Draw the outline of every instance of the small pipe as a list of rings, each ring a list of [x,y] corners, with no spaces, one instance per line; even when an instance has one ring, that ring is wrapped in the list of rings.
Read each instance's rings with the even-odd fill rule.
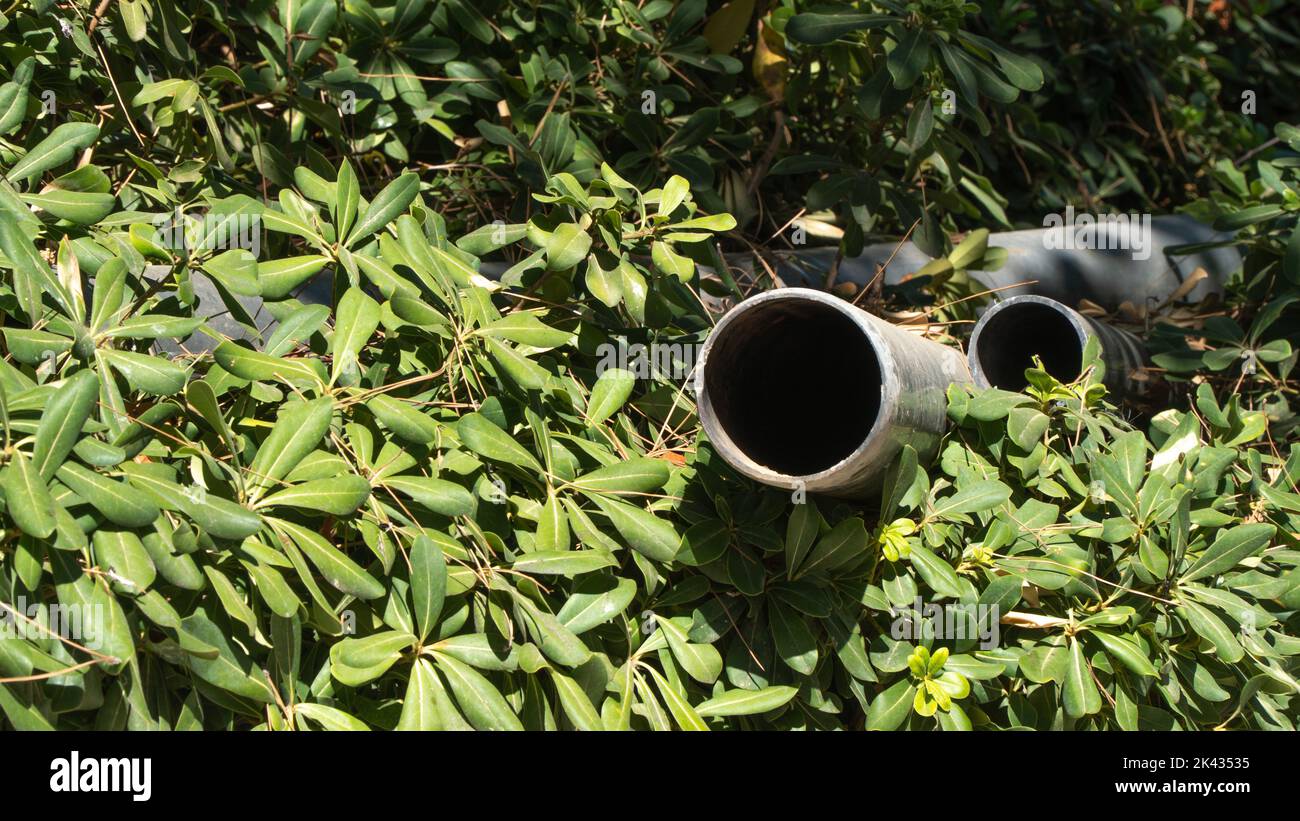
[[[698,407],[702,426],[719,455],[741,473],[763,484],[847,498],[864,498],[879,489],[884,473],[907,444],[927,463],[936,453],[947,422],[946,391],[950,383],[972,381],[965,362],[957,350],[909,333],[825,292],[799,288],[785,288],[766,292],[740,303],[720,320],[703,346],[697,372]]]
[[[968,364],[977,386],[1019,391],[1028,385],[1023,371],[1033,366],[1033,357],[1038,356],[1049,374],[1063,382],[1073,381],[1081,375],[1085,347],[1090,337],[1097,337],[1101,347],[1101,360],[1105,370],[1103,381],[1113,402],[1146,393],[1148,384],[1143,375],[1147,356],[1143,345],[1134,335],[1088,317],[1057,301],[1037,295],[1021,295],[997,302],[987,309],[975,327],[968,345]]]

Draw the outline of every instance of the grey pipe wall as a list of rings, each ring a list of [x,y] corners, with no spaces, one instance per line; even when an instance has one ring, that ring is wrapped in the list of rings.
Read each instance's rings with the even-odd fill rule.
[[[1201,266],[1210,274],[1183,298],[1194,303],[1223,290],[1223,283],[1241,265],[1241,253],[1231,245],[1190,254],[1173,254],[1167,250],[1182,245],[1227,241],[1233,237],[1183,215],[1156,216],[1151,220],[1150,253],[1140,260],[1130,250],[1097,250],[1049,247],[1054,237],[1048,228],[992,233],[988,244],[1009,250],[1007,262],[997,271],[972,271],[972,278],[1005,297],[1031,293],[1052,298],[1074,308],[1085,298],[1111,311],[1127,300],[1139,307],[1165,301]],[[911,242],[901,244],[885,243],[868,246],[859,257],[841,261],[836,281],[865,285],[873,279],[878,266],[885,265],[884,282],[894,286],[932,260]],[[777,253],[780,264],[776,272],[789,284],[821,286],[836,250],[829,247]],[[1109,244],[1116,244],[1115,228],[1108,229]]]
[[[773,289],[740,303],[720,320],[704,345],[697,368],[698,407],[701,423],[716,451],[740,473],[767,485],[857,499],[878,491],[884,473],[906,444],[913,447],[922,461],[933,459],[946,426],[946,391],[951,383],[972,381],[959,350],[936,343],[877,318],[830,293],[800,288]]]

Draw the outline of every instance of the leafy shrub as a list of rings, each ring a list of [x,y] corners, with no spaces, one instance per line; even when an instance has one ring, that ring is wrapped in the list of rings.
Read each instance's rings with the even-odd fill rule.
[[[1099,61],[1140,44],[1144,91],[1108,84],[1071,45],[1085,39],[1074,5],[1053,6],[1052,39],[1035,40],[1020,8],[972,4],[255,2],[227,7],[124,0],[106,10],[42,2],[0,22],[11,78],[0,87],[0,602],[19,633],[0,640],[0,716],[16,728],[1293,728],[1300,450],[1280,411],[1294,354],[1279,343],[1293,322],[1294,130],[1246,174],[1221,161],[1188,192],[1177,164],[1147,162],[1155,130],[1133,142],[1101,134],[1095,118],[1156,88],[1188,150],[1226,159],[1257,135],[1253,124],[1213,105],[1213,73],[1191,54],[1253,54],[1284,87],[1294,73],[1275,44],[1287,41],[1284,20],[1262,35],[1240,17],[1176,22],[1163,4],[1133,3],[1133,39],[1095,36],[1083,53]],[[738,478],[699,435],[690,385],[661,372],[606,366],[651,343],[691,344],[703,338],[718,298],[741,298],[720,250],[767,236],[802,210],[843,229],[850,253],[873,230],[908,229],[943,257],[920,282],[935,302],[964,297],[964,269],[997,262],[982,229],[953,246],[948,233],[1058,203],[1081,184],[1098,202],[1142,191],[1240,227],[1251,249],[1241,282],[1232,284],[1233,336],[1224,317],[1195,327],[1204,337],[1162,329],[1172,361],[1187,362],[1188,399],[1136,429],[1107,406],[1095,369],[1065,386],[1036,369],[1025,393],[949,391],[952,430],[933,467],[905,450],[877,505],[787,496]],[[1247,349],[1271,368],[1239,373],[1244,392],[1216,378]],[[200,234],[179,244],[166,222],[201,215]],[[55,636],[70,612],[85,618],[76,643]],[[259,253],[225,245],[256,225]],[[936,606],[948,621],[939,637],[919,626]],[[500,277],[485,277],[484,256],[508,262]],[[959,86],[957,110],[945,115],[942,90]],[[1078,153],[1085,166],[1051,161],[1053,151]],[[658,116],[642,113],[643,91],[654,91]],[[1022,183],[1006,158],[1027,154]],[[1009,116],[1030,138],[999,129]]]
[[[1290,378],[1299,355],[1292,344],[1300,330],[1294,306],[1300,298],[1300,186],[1293,152],[1300,149],[1300,130],[1286,123],[1276,126],[1276,137],[1264,145],[1281,143],[1291,150],[1283,152],[1265,151],[1247,173],[1225,160],[1214,166],[1216,188],[1209,197],[1188,205],[1188,212],[1236,236],[1229,242],[1239,242],[1245,253],[1242,269],[1228,284],[1227,315],[1209,317],[1199,329],[1160,328],[1155,340],[1155,361],[1175,377],[1199,379],[1197,402],[1210,386],[1246,395],[1251,405],[1267,411],[1273,437],[1293,437],[1297,422]]]
[[[6,553],[7,587],[30,601],[82,606],[103,642],[88,654],[48,636],[5,644],[6,676],[57,675],[4,688],[6,718],[16,726],[630,727],[777,726],[975,726],[1286,726],[1294,551],[1275,543],[1276,520],[1294,529],[1295,497],[1269,475],[1296,476],[1300,449],[1284,464],[1238,448],[1262,432],[1261,414],[1216,408],[1162,418],[1154,443],[1096,410],[1099,388],[1059,385],[1039,371],[1028,394],[952,392],[950,414],[959,425],[933,478],[906,457],[890,477],[876,528],[845,504],[797,504],[742,482],[694,441],[689,394],[666,385],[639,392],[626,370],[594,375],[595,347],[645,312],[646,286],[690,279],[665,246],[650,272],[625,251],[726,226],[722,219],[697,216],[681,182],[643,194],[613,174],[583,191],[557,178],[555,203],[594,219],[527,228],[537,261],[569,289],[580,275],[595,300],[539,309],[476,273],[477,260],[448,241],[408,176],[363,202],[348,164],[329,181],[307,174],[259,216],[317,253],[250,263],[237,251],[179,261],[153,283],[114,248],[159,255],[138,221],[59,242],[52,274],[10,211],[0,217],[18,327],[7,327],[3,386],[11,445],[2,483],[15,534]],[[189,266],[266,297],[326,263],[338,268],[332,306],[270,301],[281,324],[260,346],[223,340],[210,356],[168,360],[148,352],[152,339],[185,336],[201,326],[181,297]],[[998,647],[894,638],[886,622],[917,600],[994,605],[1009,614],[1027,596],[1034,608]],[[609,270],[618,273],[621,299],[601,298]],[[681,325],[702,319],[665,294]],[[600,248],[579,226],[598,225]]]
[[[520,223],[550,176],[567,171],[586,184],[604,162],[642,189],[682,175],[709,212],[735,214],[741,232],[728,241],[788,243],[790,221],[803,217],[815,241],[840,241],[850,256],[868,237],[916,228],[913,238],[935,257],[945,253],[952,231],[1032,222],[1072,201],[1091,209],[1177,207],[1208,191],[1203,168],[1246,152],[1268,128],[1242,110],[1246,90],[1273,122],[1300,120],[1292,88],[1300,71],[1286,51],[1300,36],[1284,0],[1255,0],[1248,13],[1206,0],[1184,8],[1155,0],[1094,6],[1059,0],[1032,4],[938,0],[868,3],[579,0],[539,3],[396,0],[163,4],[125,0],[104,10],[37,0],[1,30],[15,84],[39,91],[18,102],[33,112],[51,100],[59,113],[32,123],[39,133],[66,119],[106,122],[97,161],[117,166],[122,207],[141,210],[185,206],[208,188],[263,198],[269,188],[290,187],[298,164],[328,178],[341,156],[351,157],[367,188],[408,168],[427,169],[426,184],[455,232],[467,232],[497,217]],[[12,104],[0,133],[11,136],[21,123]]]

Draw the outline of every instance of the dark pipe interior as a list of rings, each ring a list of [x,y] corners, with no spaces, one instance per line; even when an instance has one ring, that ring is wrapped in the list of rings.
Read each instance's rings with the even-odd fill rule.
[[[1021,302],[1003,309],[990,318],[980,331],[976,353],[980,367],[991,386],[1017,392],[1028,385],[1023,372],[1033,366],[1032,356],[1040,357],[1048,373],[1064,382],[1072,381],[1080,375],[1082,364],[1082,347],[1077,330],[1067,316],[1050,306],[1033,302]]]
[[[881,368],[869,340],[850,318],[832,307],[808,300],[788,299],[763,303],[736,316],[714,341],[706,363],[705,386],[720,425],[746,457],[770,469],[788,475],[807,475],[829,468],[852,453],[864,441],[880,410]]]

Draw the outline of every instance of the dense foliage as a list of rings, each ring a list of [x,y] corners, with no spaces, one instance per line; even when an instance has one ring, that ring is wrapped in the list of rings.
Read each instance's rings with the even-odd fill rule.
[[[0,543],[0,725],[22,728],[1295,728],[1300,644],[1300,448],[1290,407],[1300,265],[1300,131],[1277,122],[1294,111],[1296,21],[1278,3],[1108,4],[1039,3],[567,2],[67,2],[20,2],[0,19],[0,265],[3,539]],[[770,245],[801,214],[850,255],[874,232],[908,231],[951,272],[993,264],[980,230],[953,246],[951,232],[1035,221],[1061,205],[1184,208],[1237,233],[1249,253],[1224,302],[1179,323],[1148,317],[1175,406],[1136,426],[1106,402],[1095,368],[1068,386],[1035,369],[1025,393],[949,391],[950,433],[934,466],[905,450],[877,503],[800,499],[738,478],[700,436],[690,384],[670,367],[639,373],[633,362],[648,343],[672,343],[687,359],[725,304],[745,294],[720,250]],[[943,310],[952,280],[932,275],[917,311]],[[64,614],[80,614],[80,641],[56,635]],[[949,621],[938,638],[919,626],[935,606]],[[1252,89],[1266,118],[1242,112],[1240,91]],[[482,275],[485,257],[509,263],[499,278]],[[184,237],[169,229],[183,213],[198,218]],[[324,303],[302,292],[323,281]]]

